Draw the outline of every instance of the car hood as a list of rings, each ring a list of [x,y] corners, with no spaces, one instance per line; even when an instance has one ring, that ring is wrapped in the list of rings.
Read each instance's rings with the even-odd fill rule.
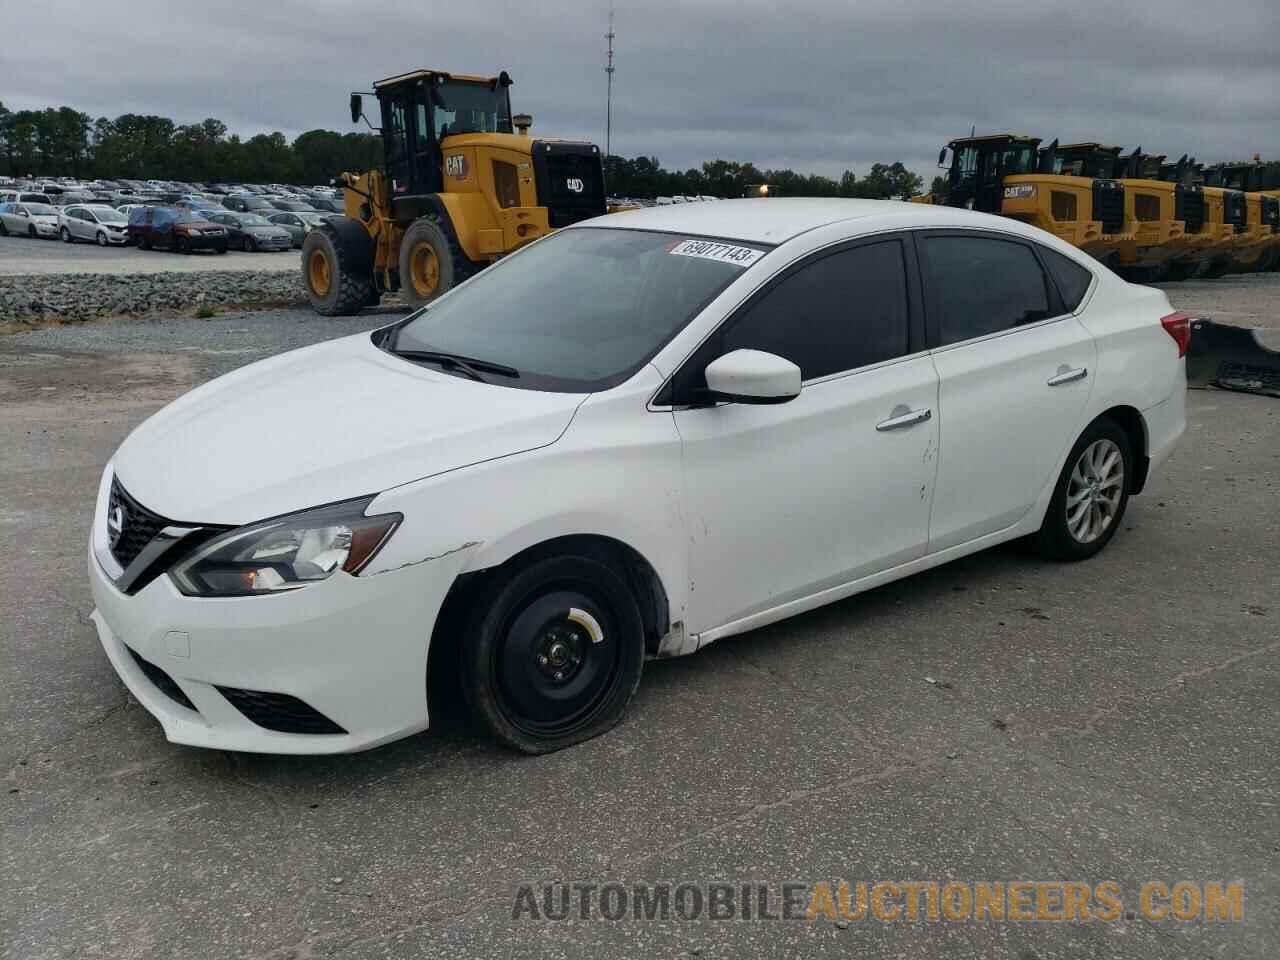
[[[245,367],[193,390],[139,425],[113,457],[114,472],[131,496],[152,511],[179,522],[236,525],[380,491],[429,476],[555,443],[564,432],[585,395],[523,390],[464,379],[390,356],[361,334],[283,354]]]
[[[246,232],[256,236],[270,237],[277,236],[287,236],[288,232],[285,228],[278,226],[264,227],[266,226],[250,226],[250,227],[241,228]]]

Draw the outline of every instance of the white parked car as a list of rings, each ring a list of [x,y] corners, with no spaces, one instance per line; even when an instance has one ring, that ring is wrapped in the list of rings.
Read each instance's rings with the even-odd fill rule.
[[[29,202],[10,203],[0,204],[0,237],[13,234],[38,238],[55,238],[58,234],[58,213],[56,208],[48,204]]]
[[[1140,491],[1183,433],[1189,322],[1159,290],[1129,284],[1049,234],[1009,220],[949,208],[877,201],[770,199],[652,208],[577,224],[538,241],[394,325],[267,359],[197,388],[136,428],[104,468],[87,558],[100,640],[122,680],[176,743],[270,753],[358,751],[428,727],[428,676],[444,670],[494,736],[521,751],[546,752],[603,732],[622,717],[648,657],[673,656],[1027,534],[1049,555],[1074,561],[1096,554],[1120,528],[1128,497]]]
[[[126,215],[108,205],[70,205],[59,209],[59,236],[65,242],[70,243],[79,240],[94,242],[101,246],[125,244],[128,240],[127,229],[128,219]]]

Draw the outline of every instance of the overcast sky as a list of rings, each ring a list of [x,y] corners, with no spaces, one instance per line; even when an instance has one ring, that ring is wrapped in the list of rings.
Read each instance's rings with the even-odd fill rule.
[[[1280,0],[1239,0],[1216,7],[1201,0],[981,0],[616,0],[613,151],[623,155],[656,155],[666,167],[684,168],[717,157],[837,176],[848,167],[863,175],[873,162],[900,159],[929,179],[940,147],[954,136],[1009,129],[1061,141],[1095,140],[1206,160],[1251,156],[1280,157]],[[534,133],[604,141],[606,0],[377,0],[203,0],[0,0],[0,98],[10,110],[68,104],[93,116],[156,112],[184,123],[217,116],[242,135],[279,129],[289,136],[317,127],[350,131],[346,93],[417,66],[476,73],[511,72],[514,109],[534,114]]]

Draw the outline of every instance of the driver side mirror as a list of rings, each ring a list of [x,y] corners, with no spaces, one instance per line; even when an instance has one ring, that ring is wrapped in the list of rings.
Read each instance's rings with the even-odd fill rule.
[[[704,396],[706,400],[735,402],[751,404],[773,404],[789,402],[800,394],[802,377],[800,368],[789,360],[771,353],[749,349],[738,349],[719,357],[705,368],[707,390]]]
[[[947,149],[945,146],[940,152],[938,157],[938,161],[937,165],[940,167],[944,167],[947,153]]]
[[[354,124],[358,123],[363,113],[361,95],[353,92],[350,96],[350,108],[351,122]]]
[[[29,217],[30,215],[27,210],[22,210],[17,213],[21,217]]]

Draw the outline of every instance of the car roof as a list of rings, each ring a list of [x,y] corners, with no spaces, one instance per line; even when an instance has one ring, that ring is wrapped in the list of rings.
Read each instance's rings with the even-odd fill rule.
[[[944,206],[900,201],[830,198],[786,198],[772,197],[728,200],[716,203],[694,203],[657,206],[606,215],[581,222],[568,229],[588,226],[658,231],[735,239],[755,243],[780,244],[811,230],[839,222],[866,220],[866,232],[897,227],[983,227],[1030,235],[1031,228],[1010,219]]]

